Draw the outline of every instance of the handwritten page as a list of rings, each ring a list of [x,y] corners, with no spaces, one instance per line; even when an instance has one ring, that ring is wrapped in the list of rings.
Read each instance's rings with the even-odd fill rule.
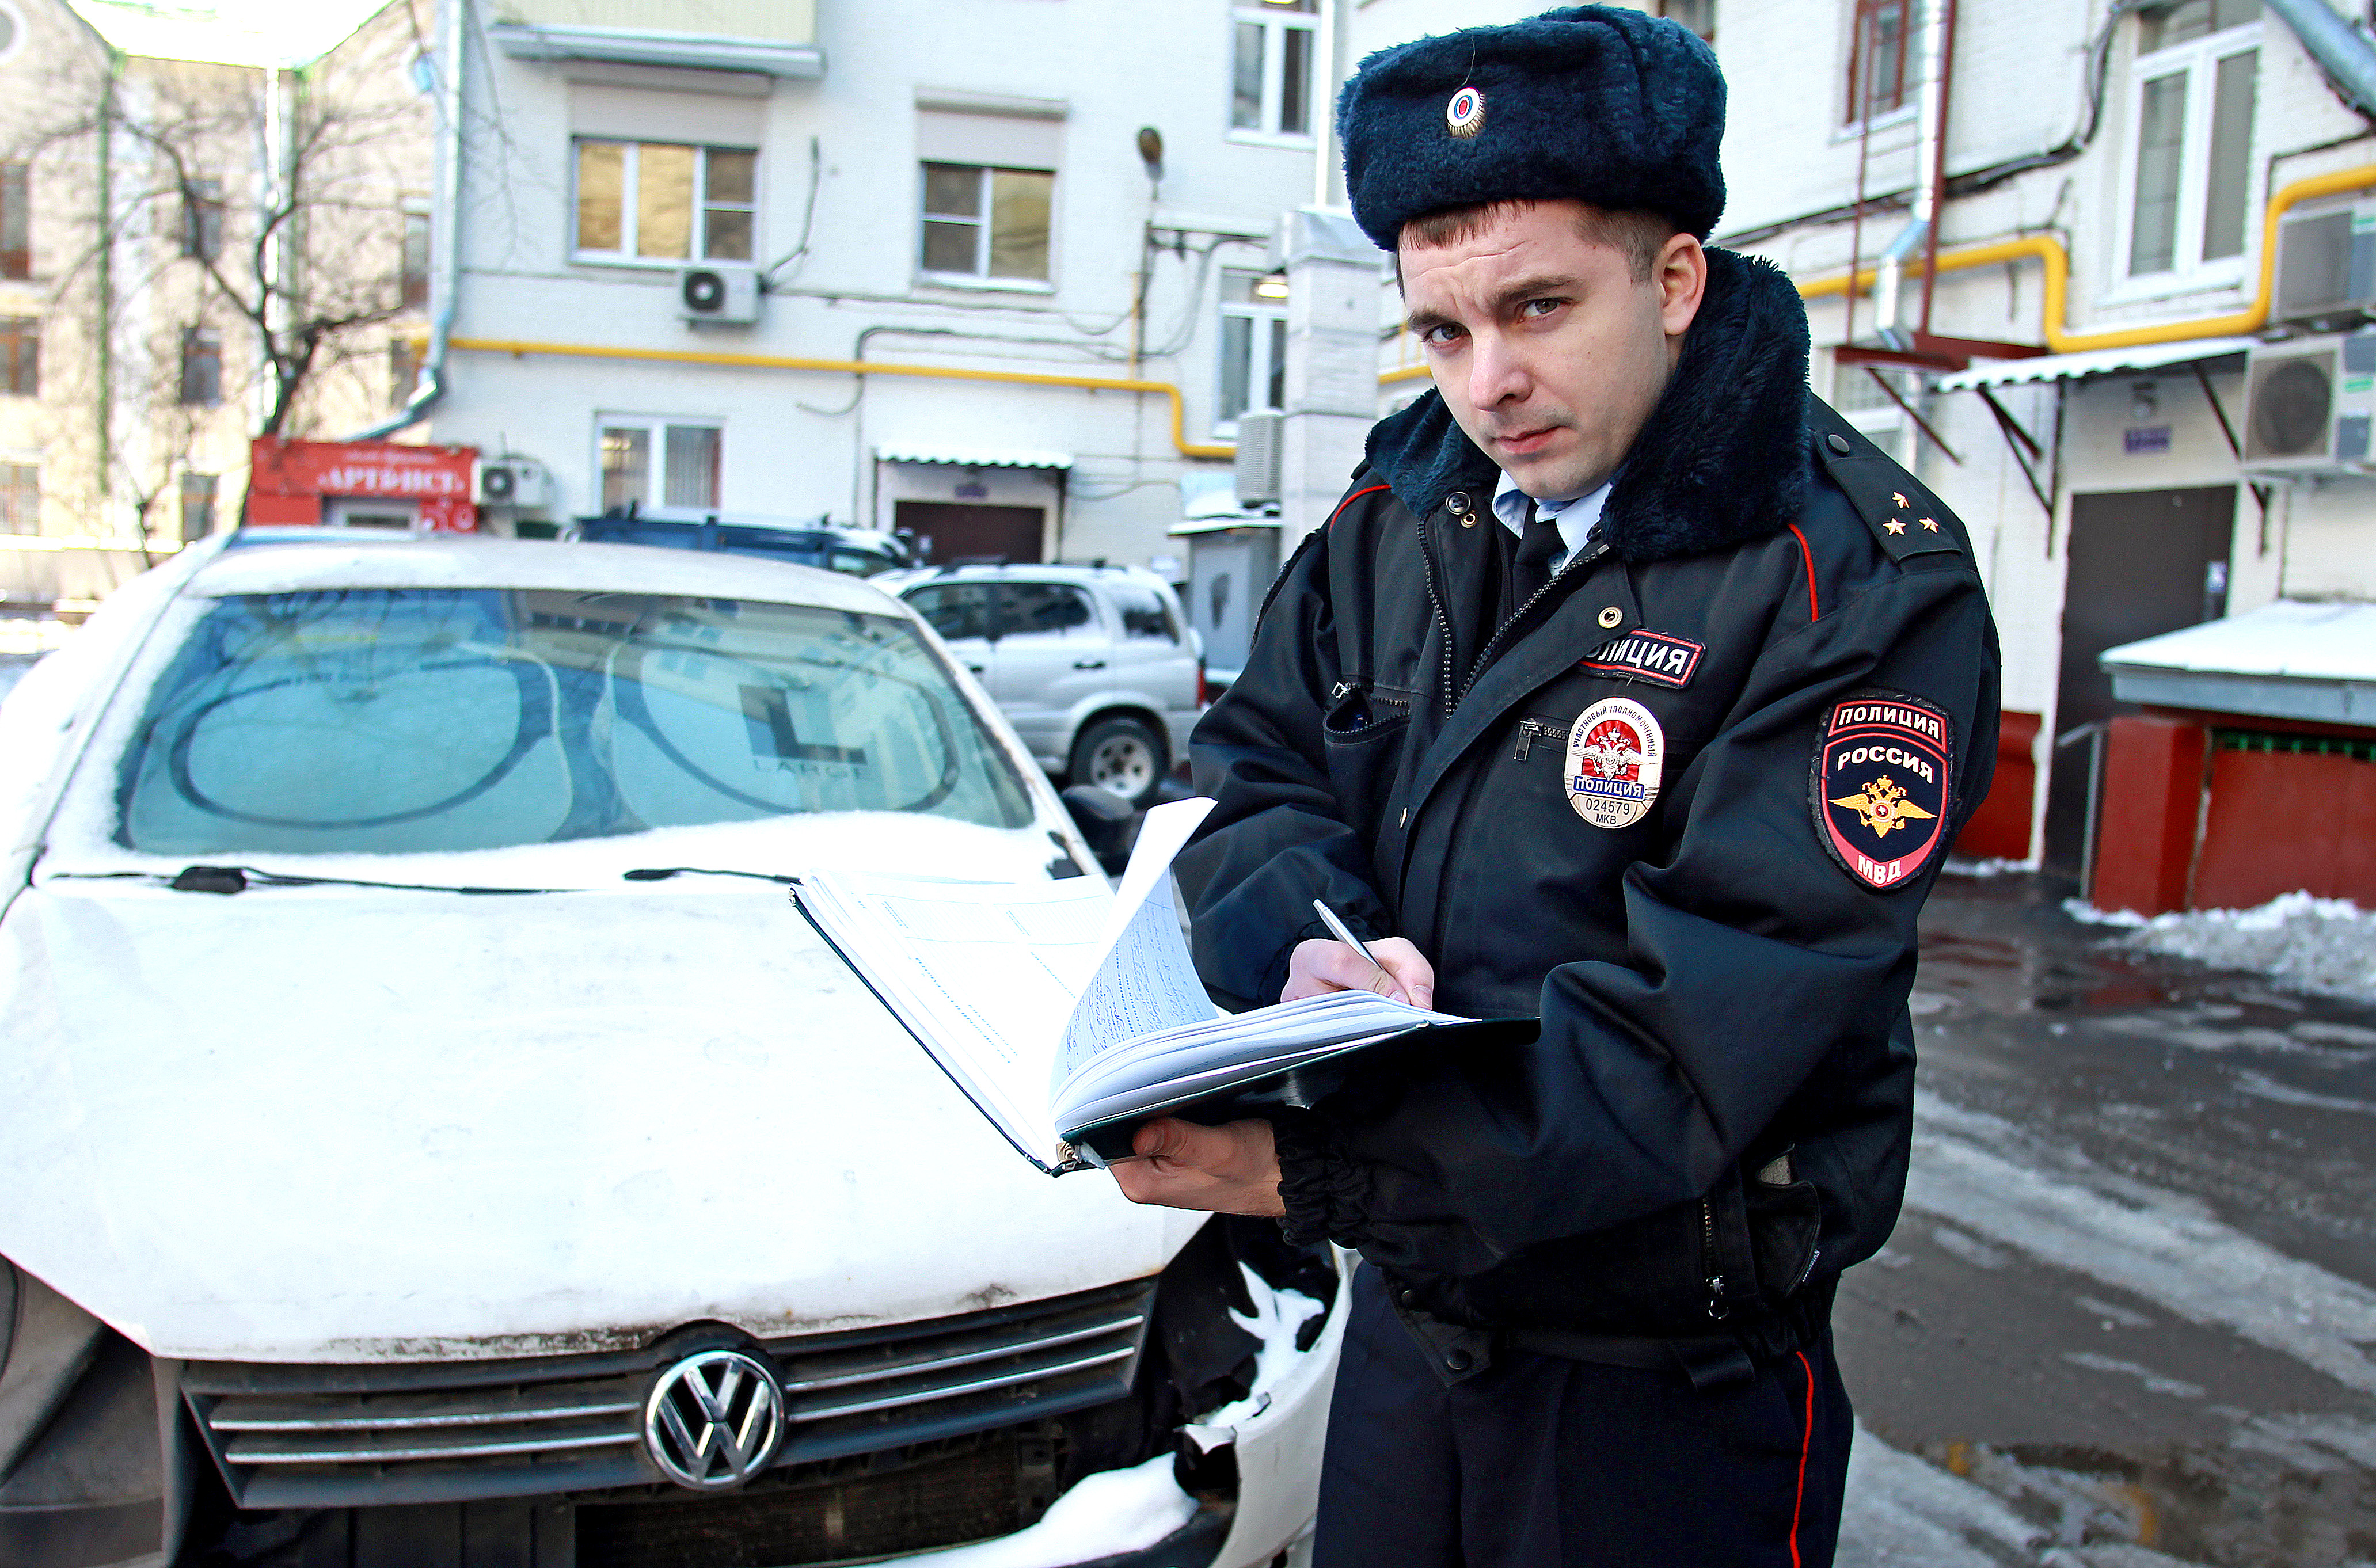
[[[1214,1018],[1218,1015],[1198,979],[1182,933],[1170,871],[1173,859],[1215,802],[1202,798],[1158,806],[1147,812],[1121,883],[1110,944],[1065,1021],[1051,1075],[1051,1090],[1102,1050],[1139,1036]]]

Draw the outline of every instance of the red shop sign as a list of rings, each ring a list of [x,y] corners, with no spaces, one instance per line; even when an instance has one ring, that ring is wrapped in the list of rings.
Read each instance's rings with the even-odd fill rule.
[[[426,446],[384,442],[324,442],[260,437],[252,442],[249,515],[252,523],[319,523],[322,499],[350,497],[417,502],[422,524],[437,531],[476,531],[477,515],[471,497],[476,449],[466,445]]]

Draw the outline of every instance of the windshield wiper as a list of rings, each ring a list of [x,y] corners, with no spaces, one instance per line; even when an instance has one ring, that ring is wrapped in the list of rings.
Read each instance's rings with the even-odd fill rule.
[[[294,886],[336,885],[395,890],[435,892],[478,896],[505,896],[553,894],[571,890],[537,887],[494,887],[462,885],[403,884],[339,877],[318,877],[285,874],[244,866],[192,865],[169,877],[160,873],[131,872],[101,873],[60,872],[49,873],[49,879],[134,879],[163,884],[177,891],[202,892],[227,896],[241,893],[252,886]]]
[[[798,885],[801,879],[793,876],[739,870],[683,867],[630,869],[622,873],[624,880],[642,882],[663,881],[681,874],[741,877],[765,881],[784,885]]]

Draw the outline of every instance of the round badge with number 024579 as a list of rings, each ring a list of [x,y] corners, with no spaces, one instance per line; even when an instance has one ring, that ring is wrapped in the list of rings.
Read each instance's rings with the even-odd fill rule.
[[[1596,826],[1613,829],[1631,826],[1644,816],[1657,799],[1662,775],[1665,738],[1657,718],[1639,703],[1613,696],[1591,705],[1576,719],[1568,734],[1564,790],[1575,813]]]

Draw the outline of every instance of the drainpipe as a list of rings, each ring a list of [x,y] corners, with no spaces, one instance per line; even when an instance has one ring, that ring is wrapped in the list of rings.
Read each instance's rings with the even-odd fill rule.
[[[441,50],[444,66],[440,87],[437,178],[436,249],[432,257],[432,298],[435,302],[429,347],[415,387],[402,410],[392,417],[346,438],[356,441],[383,439],[423,419],[447,390],[446,362],[458,291],[463,137],[466,0],[442,0]]]
[[[2376,52],[2366,34],[2338,16],[2323,0],[2265,0],[2269,9],[2277,13],[2321,66],[2340,97],[2360,114],[2376,120]]]
[[[1932,0],[1924,8],[1920,57],[1921,83],[1918,111],[1918,177],[1910,221],[1880,255],[1875,292],[1876,329],[1884,344],[1903,351],[1912,341],[1900,327],[1904,262],[1925,244],[1935,223],[1940,193],[1944,125],[1944,68],[1951,8],[1946,0]]]
[[[117,94],[125,56],[110,44],[108,74],[102,88],[95,138],[98,238],[95,258],[94,300],[94,344],[97,373],[94,403],[96,449],[95,500],[96,532],[104,535],[113,492],[113,334],[114,327],[114,288],[112,261],[115,238],[113,222],[113,125],[117,113]]]

